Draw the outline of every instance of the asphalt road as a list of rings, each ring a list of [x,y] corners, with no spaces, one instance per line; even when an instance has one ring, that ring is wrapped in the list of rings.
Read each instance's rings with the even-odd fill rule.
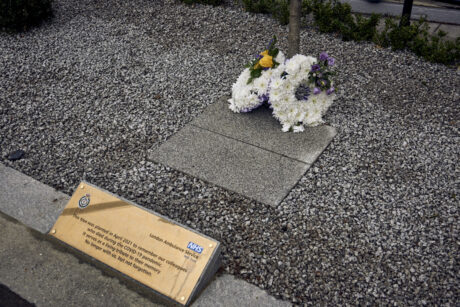
[[[442,2],[426,1],[414,1],[414,5],[412,9],[412,19],[418,19],[421,17],[425,16],[428,21],[449,24],[460,25],[460,5],[451,4]],[[352,7],[353,12],[356,12],[366,14],[376,13],[384,15],[400,16],[402,12],[403,1],[398,0],[393,2],[371,2],[363,0],[342,0],[342,2],[349,3]]]

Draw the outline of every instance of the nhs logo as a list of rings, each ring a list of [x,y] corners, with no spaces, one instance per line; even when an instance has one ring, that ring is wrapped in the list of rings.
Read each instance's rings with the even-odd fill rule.
[[[196,252],[200,254],[202,253],[203,249],[204,248],[192,242],[189,242],[187,246],[187,248]]]

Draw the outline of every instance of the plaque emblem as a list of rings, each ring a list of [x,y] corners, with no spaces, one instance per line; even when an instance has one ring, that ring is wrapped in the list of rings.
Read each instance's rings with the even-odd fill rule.
[[[202,253],[203,249],[203,247],[199,245],[192,242],[189,242],[187,246],[187,248],[192,250],[200,254]]]
[[[83,209],[87,207],[90,203],[90,194],[86,194],[85,196],[81,197],[78,203],[79,208]]]

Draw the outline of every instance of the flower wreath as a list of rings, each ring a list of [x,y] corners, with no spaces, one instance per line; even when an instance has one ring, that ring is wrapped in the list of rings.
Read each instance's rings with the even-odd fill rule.
[[[232,88],[232,96],[229,100],[231,110],[238,113],[251,111],[266,102],[269,104],[275,118],[281,122],[283,132],[291,131],[298,132],[304,131],[304,126],[315,126],[323,123],[322,117],[335,99],[333,83],[330,78],[334,73],[329,71],[329,67],[335,65],[335,60],[324,52],[320,54],[319,61],[314,57],[301,55],[296,55],[290,59],[286,60],[284,54],[274,47],[275,37],[270,43],[268,48],[257,56],[240,75]]]

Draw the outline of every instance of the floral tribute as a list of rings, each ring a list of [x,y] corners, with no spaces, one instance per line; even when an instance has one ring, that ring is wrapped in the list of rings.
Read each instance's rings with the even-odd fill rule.
[[[238,113],[243,112],[249,112],[267,102],[268,102],[268,94],[269,88],[268,86],[273,75],[273,70],[281,64],[278,63],[284,63],[285,59],[284,54],[274,47],[276,42],[276,37],[269,44],[266,50],[256,56],[254,60],[249,63],[233,85],[232,90],[232,97],[229,101],[231,110]]]
[[[277,39],[273,39],[266,50],[258,55],[246,68],[241,74],[232,88],[232,96],[229,100],[231,110],[235,112],[248,112],[267,102],[273,112],[273,116],[281,123],[283,132],[291,131],[296,132],[304,131],[304,126],[316,126],[323,123],[322,117],[335,99],[335,91],[334,84],[331,78],[334,74],[330,69],[335,63],[335,59],[329,56],[324,52],[320,54],[319,61],[314,57],[297,54],[288,60],[274,45]]]

